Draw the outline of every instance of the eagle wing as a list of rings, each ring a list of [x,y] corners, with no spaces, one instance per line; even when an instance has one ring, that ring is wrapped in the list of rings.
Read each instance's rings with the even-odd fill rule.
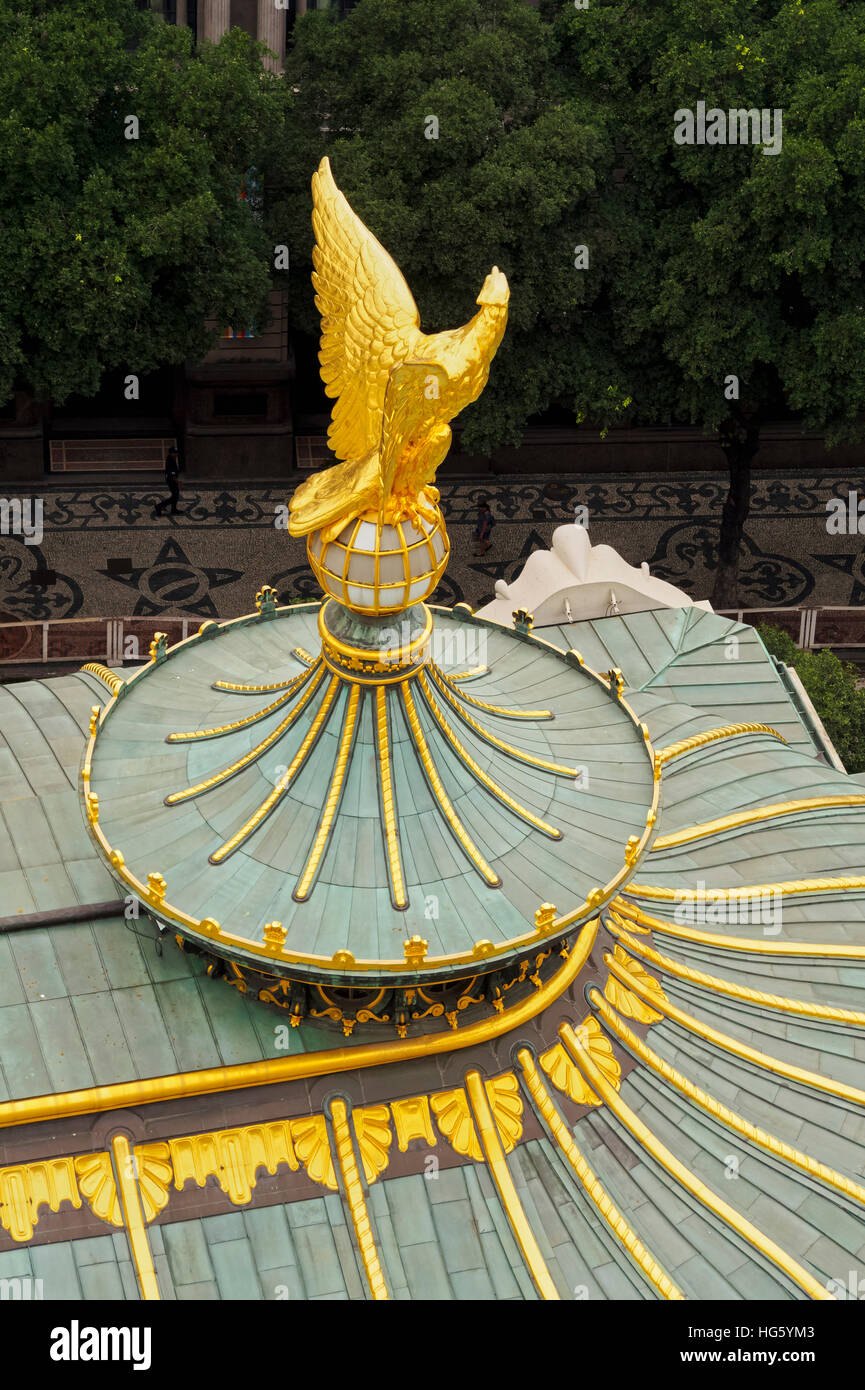
[[[322,316],[321,371],[327,396],[336,398],[328,433],[330,445],[338,459],[360,459],[379,446],[388,379],[393,368],[409,356],[421,336],[418,310],[405,279],[388,253],[355,214],[333,179],[329,161],[325,156],[313,178],[313,225],[317,242],[313,251],[315,302]]]

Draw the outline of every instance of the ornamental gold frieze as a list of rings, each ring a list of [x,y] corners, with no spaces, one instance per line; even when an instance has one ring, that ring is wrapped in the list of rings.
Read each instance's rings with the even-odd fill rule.
[[[536,951],[504,970],[496,969],[448,981],[394,988],[372,984],[367,990],[356,986],[344,987],[270,975],[213,954],[178,934],[174,939],[179,949],[204,959],[208,976],[287,1014],[290,1027],[300,1027],[305,1021],[339,1029],[344,1037],[352,1037],[357,1030],[384,1029],[400,1038],[443,1024],[453,1031],[492,1011],[501,1015],[532,991],[538,991],[571,950],[564,939]],[[406,943],[421,959],[427,942],[416,936]]]
[[[334,1144],[333,1103],[329,1111],[136,1144],[131,1149],[120,1178],[134,1182],[145,1223],[151,1223],[168,1208],[172,1194],[191,1184],[203,1189],[212,1178],[233,1206],[249,1206],[260,1175],[303,1171],[311,1182],[326,1192],[338,1192],[339,1154]],[[362,1179],[367,1187],[386,1175],[394,1150],[404,1154],[417,1141],[429,1152],[442,1140],[459,1156],[484,1161],[472,1106],[464,1086],[450,1090],[416,1095],[383,1103],[355,1106],[346,1113]],[[106,1151],[0,1167],[0,1225],[17,1244],[29,1242],[45,1208],[56,1214],[64,1202],[79,1210],[85,1203],[97,1220],[120,1230],[125,1224],[117,1179],[117,1156]],[[523,1103],[516,1075],[508,1071],[483,1083],[503,1150],[510,1153],[522,1135]]]

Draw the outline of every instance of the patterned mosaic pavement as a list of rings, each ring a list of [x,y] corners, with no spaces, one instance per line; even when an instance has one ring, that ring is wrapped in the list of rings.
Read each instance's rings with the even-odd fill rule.
[[[153,517],[153,503],[165,495],[164,489],[140,484],[63,486],[44,491],[44,535],[40,545],[26,545],[17,537],[0,534],[0,621],[116,615],[150,616],[162,613],[229,618],[250,611],[254,590],[269,581],[284,599],[315,594],[303,544],[276,527],[277,509],[285,504],[289,489],[274,484],[206,484],[185,482],[178,516]],[[725,483],[723,475],[561,476],[446,482],[440,491],[454,551],[448,572],[434,599],[442,604],[487,602],[498,578],[514,579],[532,550],[549,544],[554,527],[573,519],[576,504],[587,506],[592,542],[613,545],[630,564],[648,560],[654,574],[701,598],[709,594]],[[827,534],[827,500],[857,490],[858,475],[838,470],[798,475],[756,474],[741,573],[746,606],[865,605],[865,537]],[[489,552],[482,558],[475,557],[472,535],[478,496],[488,497],[496,523]]]

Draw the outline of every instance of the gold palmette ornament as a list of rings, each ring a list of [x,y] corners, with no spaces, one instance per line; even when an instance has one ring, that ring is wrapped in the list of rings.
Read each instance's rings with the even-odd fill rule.
[[[404,277],[388,253],[358,218],[335,183],[326,157],[313,177],[313,223],[316,235],[313,281],[322,318],[321,369],[327,395],[336,398],[329,430],[329,444],[340,462],[303,483],[291,498],[289,529],[294,536],[307,536],[309,561],[325,592],[349,609],[367,616],[396,613],[424,600],[434,590],[446,566],[450,549],[433,479],[451,444],[449,421],[481,394],[507,322],[509,291],[506,277],[494,266],[478,295],[479,312],[463,327],[429,336],[420,331],[418,310]]]

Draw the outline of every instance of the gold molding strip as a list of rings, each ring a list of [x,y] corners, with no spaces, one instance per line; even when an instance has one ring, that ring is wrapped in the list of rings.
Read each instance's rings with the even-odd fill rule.
[[[166,742],[173,744],[184,742],[207,740],[227,735],[248,727],[274,713],[290,700],[310,678],[312,671],[307,670],[297,675],[289,685],[277,699],[253,714],[228,723],[224,725],[211,728],[172,733],[166,736]]]
[[[316,658],[304,649],[298,646],[292,650],[292,655],[306,666],[310,667],[315,664]]]
[[[859,1105],[865,1105],[865,1092],[824,1075],[809,1071],[762,1052],[735,1038],[716,1029],[684,1011],[664,997],[662,1002],[636,977],[629,976],[629,987],[643,998],[652,1000],[652,1004],[668,1019],[708,1043],[763,1069],[792,1081]]]
[[[745,1118],[729,1108],[680,1073],[655,1052],[630,1029],[596,990],[589,993],[590,1002],[600,1011],[605,1023],[631,1051],[653,1071],[688,1099],[729,1128],[775,1157],[799,1169],[861,1204],[865,1204],[865,1187],[749,1122]]]
[[[489,731],[465,709],[461,705],[459,700],[437,676],[436,667],[430,666],[430,672],[443,697],[459,716],[478,737],[506,755],[526,764],[557,775],[575,778],[577,771],[576,767],[567,766],[545,759],[539,758],[515,747]],[[465,698],[461,692],[460,699]]]
[[[465,1085],[475,1120],[486,1163],[496,1187],[511,1228],[523,1255],[530,1274],[542,1300],[558,1300],[560,1296],[545,1263],[519,1198],[507,1164],[498,1129],[493,1117],[481,1075],[477,1070],[470,1070],[465,1077]]]
[[[720,902],[747,900],[769,894],[780,894],[784,896],[865,890],[865,876],[842,877],[783,881],[778,883],[754,885],[736,888],[698,889],[675,889],[653,885],[628,883],[627,894],[648,900],[683,902],[702,902],[709,904]]]
[[[418,677],[418,681],[432,716],[459,758],[480,783],[511,812],[552,839],[562,840],[562,832],[524,807],[502,788],[481,768],[464,747],[437,704],[423,670]]]
[[[792,957],[799,956],[819,958],[856,959],[865,960],[865,946],[848,943],[782,942],[722,935],[700,931],[668,922],[644,912],[635,906],[617,898],[614,909],[610,904],[609,915],[618,926],[627,930],[627,921],[644,926],[656,932],[700,945],[749,953]]]
[[[565,993],[587,961],[597,937],[600,922],[597,917],[584,924],[563,966],[535,992],[510,1008],[459,1030],[326,1050],[251,1063],[236,1064],[0,1102],[0,1128],[139,1105],[334,1074],[455,1051],[488,1042],[531,1021]]]
[[[613,1114],[638,1142],[677,1182],[808,1294],[811,1298],[822,1301],[834,1301],[829,1291],[790,1255],[717,1194],[692,1172],[668,1149],[615,1091],[580,1044],[569,1025],[564,1022],[559,1029],[560,1035],[590,1084],[600,1095]]]
[[[277,727],[252,749],[228,766],[199,783],[178,792],[169,794],[165,799],[165,804],[173,805],[204,793],[239,773],[252,764],[269,748],[274,745],[291,726],[307,706],[324,677],[324,666],[320,663],[314,672],[304,673],[312,677],[310,685],[304,692],[298,702]]]
[[[135,1164],[126,1135],[116,1135],[112,1141],[112,1145],[118,1192],[142,1300],[159,1300],[160,1296],[152,1254],[150,1248],[135,1176]]]
[[[865,807],[865,795],[838,795],[806,798],[785,802],[774,803],[733,814],[657,837],[653,845],[653,851],[666,850],[763,821],[815,811],[854,807]]]
[[[410,732],[430,788],[453,835],[470,861],[490,887],[501,887],[501,880],[475,845],[453,807],[443,786],[425,738],[408,682],[404,682],[400,688]]]
[[[380,801],[380,822],[383,833],[385,854],[392,904],[398,910],[406,908],[409,902],[401,860],[399,829],[393,779],[387,693],[382,685],[375,690],[375,715],[377,748],[378,756],[376,760],[377,778]]]
[[[305,867],[292,896],[298,902],[306,900],[309,896],[329,843],[334,820],[338,811],[341,801],[358,724],[358,711],[362,688],[354,684],[349,692],[337,756],[328,792]]]
[[[376,1247],[362,1186],[348,1122],[346,1104],[340,1099],[334,1099],[330,1104],[338,1162],[357,1240],[372,1300],[389,1300],[389,1294]]]
[[[253,714],[220,726],[204,729],[170,733],[166,737],[166,742],[173,744],[210,739],[227,735],[247,727],[267,717],[282,707],[291,697],[294,692],[290,690],[280,695],[277,699]],[[300,679],[308,678],[309,673],[305,671]]]
[[[337,676],[331,676],[321,704],[296,754],[288,768],[262,803],[233,836],[209,856],[209,862],[219,864],[225,861],[262,823],[273,811],[288,789],[297,774],[303,767],[309,754],[317,741],[327,721],[341,682]]]
[[[666,1300],[683,1300],[685,1296],[644,1246],[611,1200],[575,1142],[556,1105],[543,1083],[529,1051],[524,1047],[517,1055],[530,1096],[538,1112],[545,1122],[556,1144],[576,1175],[587,1196],[619,1241],[647,1279]]]
[[[237,683],[218,680],[212,683],[212,689],[238,694],[246,695],[265,694],[288,689],[297,679],[297,675],[286,680],[263,684],[251,684]]]
[[[724,995],[766,1008],[854,1026],[865,1026],[865,1013],[761,992],[680,964],[662,954],[618,928],[610,926],[610,930],[635,954],[650,962],[667,974]],[[620,969],[612,956],[604,955],[604,961],[619,975]],[[623,970],[626,985],[632,980]]]
[[[81,671],[91,673],[103,682],[110,691],[112,696],[116,697],[125,686],[125,680],[117,675],[101,663],[91,662],[82,666]]]
[[[490,668],[485,665],[480,665],[457,672],[453,673],[447,678],[453,682],[460,682],[475,679],[481,676],[489,673]]]
[[[547,709],[533,710],[516,710],[503,708],[480,699],[460,690],[455,690],[451,692],[460,700],[484,711],[498,716],[511,719],[542,720],[548,720],[553,718],[552,711]],[[449,677],[434,663],[430,663],[430,670],[436,680],[451,689],[457,677],[453,676]]]
[[[727,725],[703,732],[677,742],[658,751],[657,757],[662,766],[667,762],[703,747],[713,742],[755,733],[765,733],[786,744],[787,740],[775,729],[765,723],[740,723]]]

